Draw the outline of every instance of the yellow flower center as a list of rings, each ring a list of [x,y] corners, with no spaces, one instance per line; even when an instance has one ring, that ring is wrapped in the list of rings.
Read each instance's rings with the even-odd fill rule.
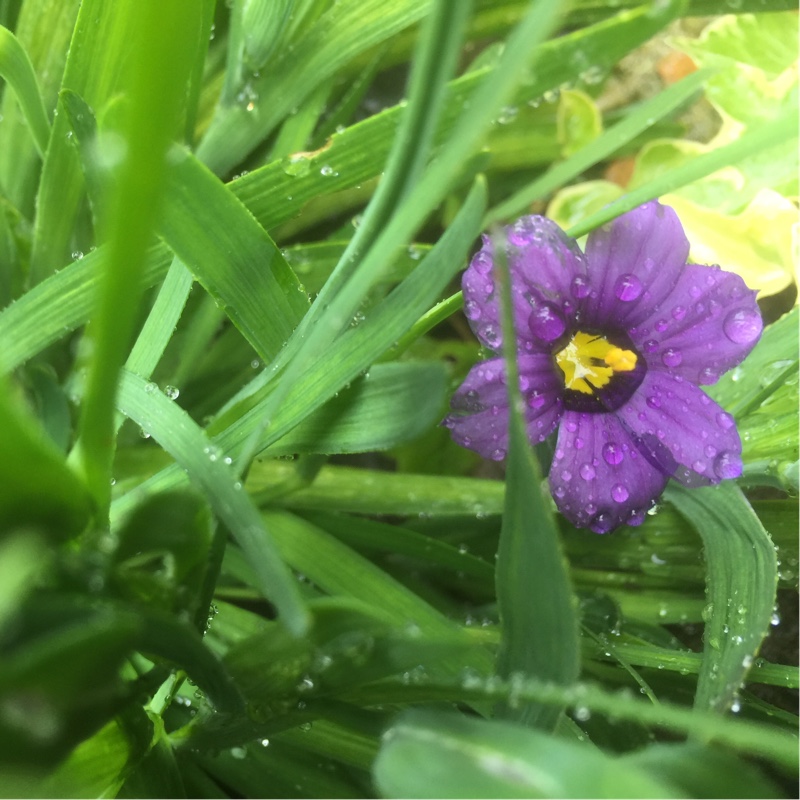
[[[633,370],[637,363],[637,355],[632,351],[623,349],[607,341],[604,337],[577,331],[567,345],[555,355],[556,363],[563,373],[566,388],[586,394],[592,395],[595,389],[600,389],[608,384],[615,372],[627,372]]]

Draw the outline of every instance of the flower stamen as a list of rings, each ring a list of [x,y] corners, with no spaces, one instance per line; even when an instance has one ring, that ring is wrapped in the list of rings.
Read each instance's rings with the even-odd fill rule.
[[[616,372],[631,372],[637,366],[637,356],[635,352],[618,347],[601,336],[577,331],[566,346],[555,355],[556,362],[563,374],[566,388],[590,395],[596,390],[607,386]]]

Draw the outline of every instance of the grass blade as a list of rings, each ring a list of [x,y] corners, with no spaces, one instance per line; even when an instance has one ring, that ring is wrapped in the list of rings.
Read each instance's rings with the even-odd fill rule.
[[[665,496],[696,529],[703,540],[707,569],[707,605],[705,613],[704,656],[695,698],[696,708],[725,711],[731,707],[760,646],[769,629],[774,607],[777,582],[777,561],[773,543],[739,488],[731,481],[716,486],[690,490],[675,486],[670,486]]]

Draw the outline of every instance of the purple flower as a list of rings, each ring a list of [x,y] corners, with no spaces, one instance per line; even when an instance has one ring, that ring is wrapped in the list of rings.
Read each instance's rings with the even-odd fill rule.
[[[738,276],[714,266],[687,264],[689,245],[674,210],[651,201],[590,234],[585,253],[550,220],[537,216],[525,216],[506,229],[506,253],[510,273],[521,392],[525,403],[525,421],[530,442],[541,442],[558,427],[558,438],[548,481],[558,509],[575,525],[605,534],[623,523],[638,526],[671,477],[688,486],[710,485],[742,474],[741,443],[733,418],[697,386],[712,383],[745,358],[761,336],[762,321],[754,294]],[[475,365],[452,399],[452,412],[444,421],[456,442],[494,460],[503,460],[508,448],[508,411],[498,293],[495,282],[492,240],[487,237],[463,277],[465,313],[480,343],[498,355]]]

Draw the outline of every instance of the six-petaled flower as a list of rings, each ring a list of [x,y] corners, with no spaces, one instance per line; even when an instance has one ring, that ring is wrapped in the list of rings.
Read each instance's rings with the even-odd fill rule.
[[[651,201],[590,234],[585,253],[554,222],[539,216],[525,216],[505,230],[505,249],[511,283],[520,388],[525,404],[526,430],[531,443],[541,442],[559,427],[548,483],[558,508],[574,525],[605,534],[622,524],[639,525],[670,477],[688,486],[710,485],[741,475],[741,443],[733,418],[698,387],[712,383],[745,358],[761,336],[762,320],[754,296],[739,276],[716,267],[687,263],[689,245],[679,221],[671,209]],[[456,442],[490,459],[503,460],[508,450],[508,406],[504,361],[499,354],[503,335],[492,240],[488,236],[463,276],[465,314],[480,343],[497,355],[474,366],[452,400],[452,412],[444,421]]]

